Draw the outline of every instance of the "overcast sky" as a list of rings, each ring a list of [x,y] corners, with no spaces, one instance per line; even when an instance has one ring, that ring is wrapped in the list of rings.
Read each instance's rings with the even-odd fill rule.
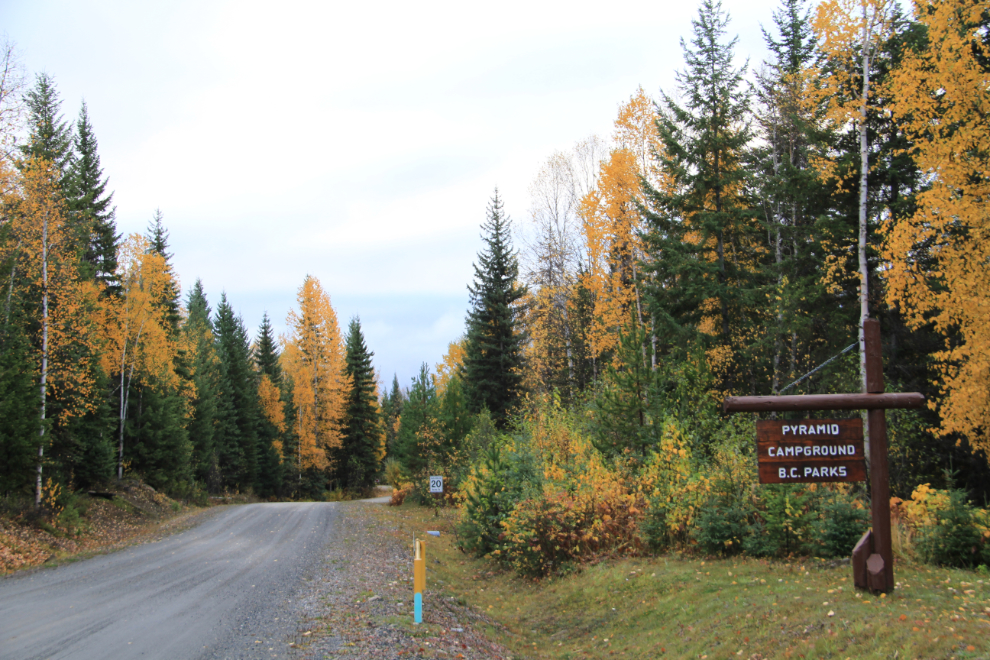
[[[479,226],[496,185],[515,223],[529,218],[528,186],[547,156],[593,134],[609,137],[618,108],[641,85],[650,94],[674,89],[674,71],[683,67],[679,38],[689,38],[695,2],[420,2],[183,2],[0,0],[0,30],[17,45],[29,76],[44,70],[55,78],[66,118],[74,121],[85,98],[117,209],[118,230],[143,233],[156,208],[162,209],[184,292],[200,277],[214,308],[223,290],[254,335],[266,309],[279,331],[306,274],[316,275],[330,294],[343,330],[351,317],[359,315],[378,370],[389,383],[394,372],[405,387],[423,361],[433,366],[463,330],[472,265],[481,246]],[[776,2],[725,0],[740,59],[757,66],[765,55],[759,25],[771,26]]]

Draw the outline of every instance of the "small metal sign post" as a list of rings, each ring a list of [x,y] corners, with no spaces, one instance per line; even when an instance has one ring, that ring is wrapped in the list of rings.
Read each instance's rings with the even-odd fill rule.
[[[885,409],[920,408],[926,400],[921,393],[884,393],[879,321],[868,318],[864,323],[866,362],[866,391],[861,394],[847,394],[729,397],[723,401],[723,412],[774,412],[828,410],[866,410],[869,436],[872,530],[865,533],[853,550],[852,558],[855,586],[875,592],[890,592],[894,588],[892,548],[891,543]],[[862,420],[814,420],[758,421],[757,429],[760,483],[803,483],[865,480]]]

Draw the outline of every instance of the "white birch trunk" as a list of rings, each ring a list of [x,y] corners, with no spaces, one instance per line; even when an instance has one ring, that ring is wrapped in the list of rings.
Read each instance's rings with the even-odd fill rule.
[[[49,348],[49,312],[48,269],[48,213],[43,213],[41,257],[42,263],[42,339],[40,386],[40,423],[38,453],[38,459],[36,469],[36,483],[35,506],[40,508],[42,493],[42,483],[45,436],[47,384]]]

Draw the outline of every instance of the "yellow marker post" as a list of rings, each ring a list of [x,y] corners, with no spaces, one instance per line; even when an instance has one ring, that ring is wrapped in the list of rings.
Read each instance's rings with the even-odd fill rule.
[[[425,564],[425,543],[417,539],[414,543],[415,552],[414,559],[414,623],[418,624],[422,622],[422,595],[425,588],[426,575]]]

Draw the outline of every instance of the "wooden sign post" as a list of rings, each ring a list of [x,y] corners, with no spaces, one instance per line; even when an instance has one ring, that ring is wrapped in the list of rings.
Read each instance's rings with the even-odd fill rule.
[[[894,587],[892,547],[891,542],[887,454],[886,409],[920,408],[925,403],[921,393],[884,393],[879,321],[869,318],[864,324],[866,363],[866,392],[859,394],[798,395],[751,397],[727,397],[723,403],[723,412],[770,412],[840,410],[866,410],[869,441],[872,527],[858,542],[852,553],[854,580],[857,587],[875,592],[891,592]],[[861,420],[804,420],[781,422],[758,422],[758,449],[761,483],[797,483],[865,480],[858,463],[863,460]],[[855,422],[860,423],[858,445],[851,441],[855,432]],[[785,429],[790,430],[790,437],[785,442]],[[829,425],[838,425],[834,435]]]

